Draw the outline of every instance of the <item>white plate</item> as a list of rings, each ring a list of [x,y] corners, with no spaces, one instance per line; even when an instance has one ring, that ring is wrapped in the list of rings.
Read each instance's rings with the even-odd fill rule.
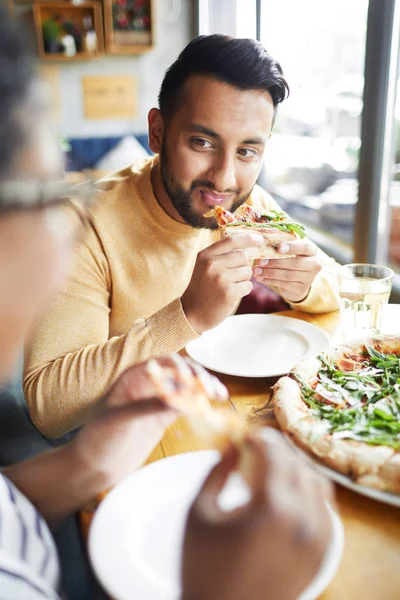
[[[179,578],[183,535],[186,516],[190,505],[206,476],[219,457],[217,451],[199,451],[163,459],[143,468],[115,488],[104,500],[95,514],[89,537],[89,554],[96,575],[107,592],[116,600],[130,600],[135,597],[144,600],[178,600],[180,593]],[[332,540],[319,573],[299,600],[315,600],[330,582],[337,570],[343,551],[343,526],[338,516],[330,510],[332,521]],[[249,492],[238,475],[234,476],[223,491],[221,501],[225,509],[230,509],[246,501]]]
[[[299,454],[313,466],[328,478],[355,492],[383,503],[391,505],[396,507],[400,507],[400,495],[383,491],[365,486],[356,483],[349,477],[344,474],[324,465],[315,458],[297,446],[293,440],[290,437],[286,436],[286,438],[289,443],[295,450]]]
[[[246,314],[229,317],[215,328],[205,333],[199,338],[191,342],[185,347],[189,356],[207,368],[220,373],[231,375],[247,377],[273,377],[285,374],[295,365],[307,355],[314,354],[327,349],[329,345],[328,337],[322,330],[307,322],[287,317],[265,314]]]

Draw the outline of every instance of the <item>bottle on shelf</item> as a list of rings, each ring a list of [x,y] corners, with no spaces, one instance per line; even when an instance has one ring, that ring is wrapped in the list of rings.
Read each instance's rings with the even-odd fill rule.
[[[85,15],[83,18],[83,30],[84,28],[82,43],[82,48],[83,52],[90,53],[95,53],[97,50],[97,35],[94,29],[93,24],[93,20],[91,15]]]

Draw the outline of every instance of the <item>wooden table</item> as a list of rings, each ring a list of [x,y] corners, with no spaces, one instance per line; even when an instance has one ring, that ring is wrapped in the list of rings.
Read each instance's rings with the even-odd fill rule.
[[[336,577],[321,597],[321,600],[400,600],[400,509],[395,508],[369,499],[340,486],[336,486],[337,505],[345,528],[345,546],[343,558]],[[275,380],[236,378],[231,376],[217,375],[229,390],[230,404],[238,419],[249,422],[277,427],[270,398],[270,389]],[[184,418],[180,418],[173,426],[168,429],[164,437],[148,459],[148,463],[176,454],[207,448],[196,437]],[[322,328],[331,337],[335,334],[338,324],[338,314],[310,315],[297,311],[287,311],[279,314],[307,321]],[[89,510],[86,514],[86,524],[90,523],[93,513]]]

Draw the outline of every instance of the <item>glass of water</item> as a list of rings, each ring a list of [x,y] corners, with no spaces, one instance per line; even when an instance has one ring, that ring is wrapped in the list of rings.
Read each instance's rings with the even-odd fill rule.
[[[392,285],[393,271],[388,267],[370,264],[358,264],[357,263],[342,266],[339,272],[339,286],[341,321],[340,326],[342,338],[351,339],[379,333],[382,321],[383,308],[388,302]]]

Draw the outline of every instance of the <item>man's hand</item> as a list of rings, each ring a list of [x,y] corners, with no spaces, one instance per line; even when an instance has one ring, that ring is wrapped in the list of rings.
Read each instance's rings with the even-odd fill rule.
[[[249,485],[252,496],[249,503],[230,512],[221,511],[217,501],[218,496],[238,461],[237,451],[232,447],[211,472],[194,502],[189,513],[186,528],[183,556],[182,580],[184,600],[242,600],[246,598],[253,600],[295,600],[315,576],[328,545],[331,533],[330,519],[326,504],[331,499],[332,486],[303,462],[298,459],[279,433],[271,429],[264,429],[259,435],[251,434],[247,440],[253,467],[249,474],[250,478]]]
[[[193,329],[199,334],[217,325],[233,312],[240,300],[251,292],[252,284],[250,280],[252,276],[252,271],[244,251],[247,247],[261,246],[263,242],[261,235],[246,233],[226,238],[215,243],[198,254],[191,280],[181,299],[186,316]]]
[[[101,492],[114,485],[141,466],[166,429],[179,416],[177,412],[168,407],[169,398],[178,399],[180,395],[189,403],[194,391],[198,394],[202,387],[206,395],[218,400],[227,400],[227,390],[217,379],[202,368],[178,356],[155,358],[161,369],[167,368],[168,372],[163,385],[153,380],[145,363],[131,367],[120,376],[106,398],[98,404],[98,413],[89,424],[83,427],[72,442],[56,449],[39,455],[5,469],[5,473],[30,500],[51,525],[55,525],[68,515],[75,512]]]
[[[282,254],[296,254],[296,258],[260,260],[259,264],[253,268],[254,277],[260,282],[266,285],[275,287],[283,298],[290,302],[300,302],[306,299],[315,278],[318,273],[322,268],[317,254],[317,249],[315,245],[308,240],[300,240],[289,243],[280,244],[279,251]]]
[[[172,369],[175,375],[171,377],[171,370],[161,391],[159,383],[154,381],[148,371],[147,366],[148,361],[129,368],[121,375],[99,407],[99,415],[81,430],[72,444],[76,455],[92,470],[103,475],[106,488],[114,485],[141,466],[153,449],[163,436],[167,427],[171,425],[180,414],[168,406],[168,397],[177,394],[189,402],[194,390],[198,390],[199,380],[207,396],[213,399],[227,400],[227,390],[218,380],[204,369],[177,355],[151,359],[157,361],[161,368],[166,367]]]

